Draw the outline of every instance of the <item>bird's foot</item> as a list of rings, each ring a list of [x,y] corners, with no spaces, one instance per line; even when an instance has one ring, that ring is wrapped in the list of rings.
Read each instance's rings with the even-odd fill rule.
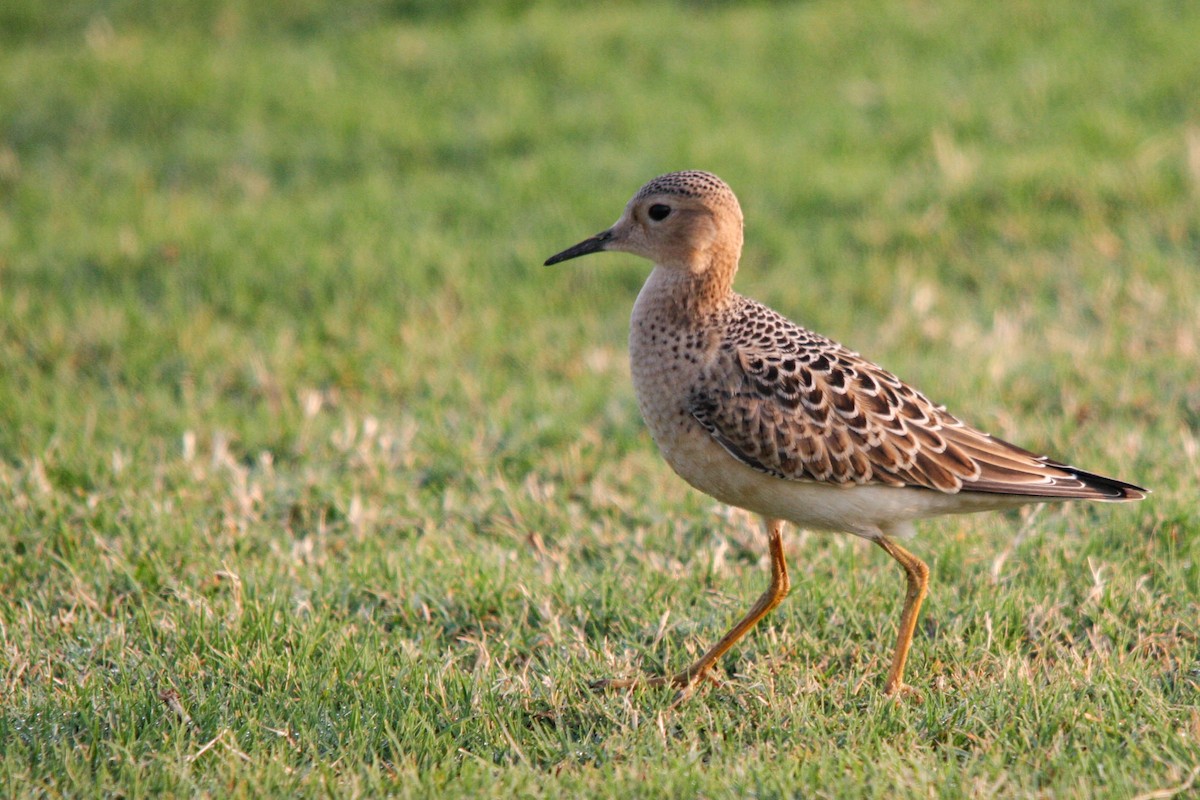
[[[723,683],[709,671],[693,675],[688,670],[669,677],[659,676],[651,677],[600,679],[592,682],[589,687],[596,691],[631,689],[640,686],[655,688],[671,686],[679,690],[672,702],[672,707],[677,707],[688,699],[703,681],[710,681],[719,686]]]
[[[885,687],[884,694],[898,703],[907,702],[919,705],[923,703],[924,699],[921,693],[913,687],[903,683],[890,684]]]
[[[630,689],[640,684],[645,683],[652,685],[643,679],[633,678],[607,678],[592,681],[589,685],[589,688],[596,692],[626,689]]]
[[[688,684],[686,676],[678,675],[670,678],[658,676],[654,677],[615,678],[596,680],[589,684],[590,688],[596,691],[604,691],[630,689],[642,686],[653,688],[658,688],[670,685],[682,688]]]

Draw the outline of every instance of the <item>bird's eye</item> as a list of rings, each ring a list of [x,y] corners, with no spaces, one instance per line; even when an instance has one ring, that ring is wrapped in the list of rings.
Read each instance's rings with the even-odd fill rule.
[[[648,212],[649,218],[654,221],[661,221],[667,217],[670,213],[672,209],[668,206],[663,204],[654,204],[649,207]]]

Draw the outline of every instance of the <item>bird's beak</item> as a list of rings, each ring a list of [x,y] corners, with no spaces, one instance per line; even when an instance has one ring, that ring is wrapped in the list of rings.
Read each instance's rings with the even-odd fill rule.
[[[604,251],[614,236],[613,229],[609,229],[585,240],[549,258],[543,263],[546,267],[568,260],[589,254]]]

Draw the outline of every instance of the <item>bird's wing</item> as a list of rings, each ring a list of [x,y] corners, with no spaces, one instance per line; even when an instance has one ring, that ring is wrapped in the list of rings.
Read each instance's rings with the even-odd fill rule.
[[[698,422],[733,456],[753,468],[781,478],[847,485],[866,484],[918,487],[949,493],[966,491],[1053,498],[1131,499],[1142,494],[1139,488],[1041,457],[970,427],[885,370],[832,341],[804,329],[763,306],[748,300],[749,307],[727,328],[729,332],[690,395],[690,411]]]

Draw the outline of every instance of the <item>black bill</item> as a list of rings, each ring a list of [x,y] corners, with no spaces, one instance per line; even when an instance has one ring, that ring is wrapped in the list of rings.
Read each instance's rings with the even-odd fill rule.
[[[571,247],[549,258],[543,263],[547,267],[568,260],[589,254],[603,251],[607,243],[611,240],[613,235],[611,230],[606,230]]]

